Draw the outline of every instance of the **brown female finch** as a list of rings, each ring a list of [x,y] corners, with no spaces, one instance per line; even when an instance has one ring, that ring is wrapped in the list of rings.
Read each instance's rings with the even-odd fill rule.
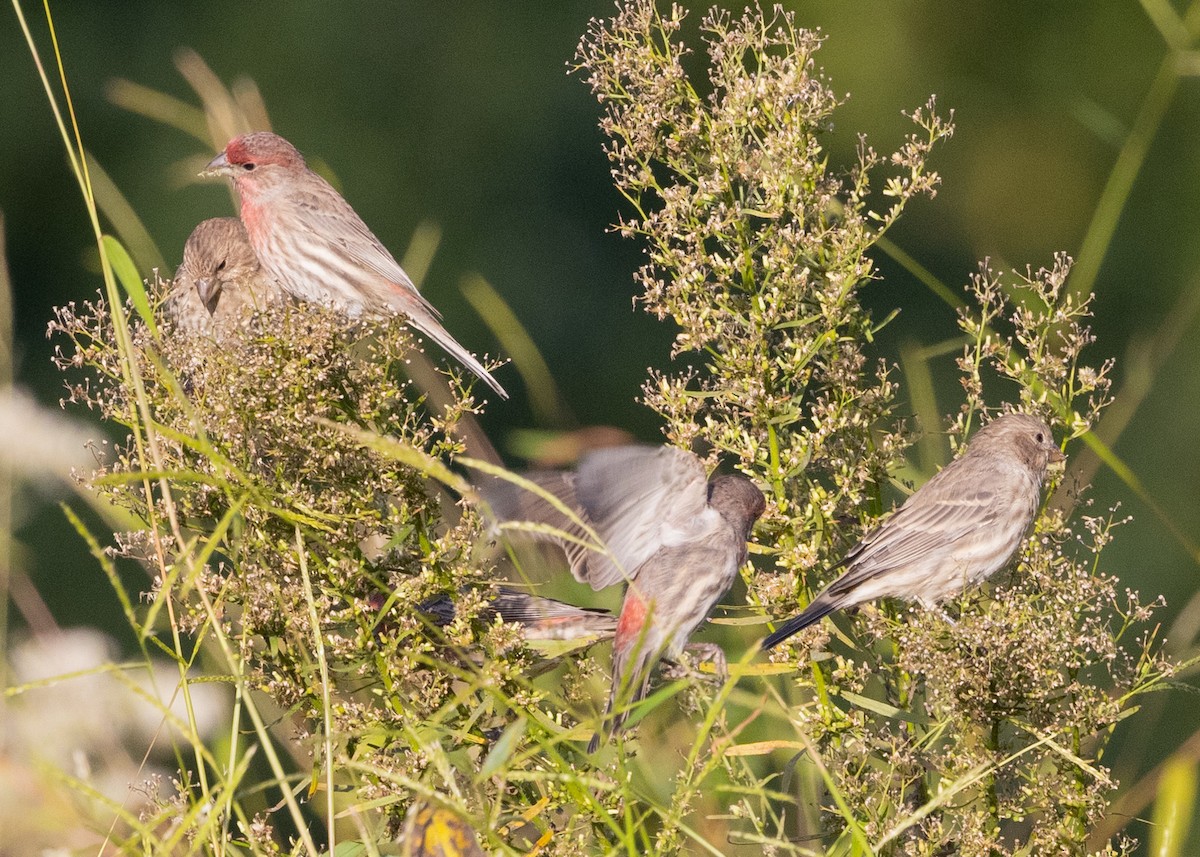
[[[180,330],[220,337],[238,329],[252,311],[281,301],[285,296],[279,285],[262,270],[239,219],[226,217],[205,220],[195,227],[184,247],[183,258],[165,302],[166,314]]]
[[[651,670],[661,657],[677,659],[691,635],[729,588],[746,557],[750,530],[765,508],[764,496],[750,480],[737,474],[707,478],[702,462],[689,452],[673,447],[624,446],[598,450],[586,456],[575,473],[536,473],[525,476],[572,510],[607,548],[603,553],[585,546],[595,538],[542,497],[505,480],[492,479],[481,490],[493,513],[499,521],[528,521],[545,526],[534,537],[559,541],[564,547],[575,578],[597,589],[624,582],[627,586],[614,637],[612,679],[605,732],[618,732],[628,717],[629,707],[646,696]],[[594,735],[588,752],[597,751],[602,735]],[[545,532],[548,525],[569,538]]]
[[[422,297],[395,259],[363,222],[343,197],[321,177],[307,168],[303,155],[285,139],[269,132],[254,132],[234,138],[200,175],[230,176],[241,202],[240,217],[263,268],[293,297],[330,306],[351,317],[404,315],[410,325],[431,338],[505,399],[507,393],[483,366],[440,325],[440,313]]]
[[[927,609],[987,578],[1006,565],[1022,543],[1038,509],[1042,484],[1049,464],[1065,460],[1045,422],[1027,414],[1009,414],[991,421],[972,438],[964,454],[940,471],[905,501],[897,511],[877,526],[834,567],[845,566],[847,571],[817,595],[803,612],[782,624],[761,643],[769,649],[830,613],[887,596],[918,602]]]

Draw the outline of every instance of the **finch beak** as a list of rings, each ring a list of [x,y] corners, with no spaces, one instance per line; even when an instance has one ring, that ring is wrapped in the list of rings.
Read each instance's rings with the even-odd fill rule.
[[[229,175],[233,172],[232,167],[228,161],[224,152],[222,152],[210,161],[205,168],[198,175],[202,177],[208,177]]]
[[[1048,453],[1050,463],[1056,463],[1065,461],[1067,457],[1062,451],[1057,448],[1055,448]]]
[[[211,278],[201,278],[196,280],[196,287],[199,297],[206,308],[211,315],[215,313],[221,290],[220,283]]]

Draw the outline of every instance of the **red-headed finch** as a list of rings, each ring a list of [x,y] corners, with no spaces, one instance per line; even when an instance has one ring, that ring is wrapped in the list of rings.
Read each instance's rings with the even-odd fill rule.
[[[935,475],[857,544],[836,566],[847,570],[817,595],[803,612],[780,625],[761,645],[769,649],[830,613],[884,597],[916,601],[928,609],[992,575],[1006,565],[1023,542],[1039,507],[1041,489],[1049,463],[1065,460],[1047,424],[1028,414],[1010,414],[996,418],[976,433],[962,455]]]
[[[252,311],[284,300],[284,294],[279,285],[262,269],[240,220],[226,217],[205,220],[196,226],[185,244],[182,263],[177,271],[165,304],[166,315],[183,331],[218,336],[238,329]]]
[[[262,266],[294,297],[327,305],[351,317],[404,315],[411,326],[424,333],[505,399],[508,395],[481,363],[449,334],[440,323],[440,314],[417,290],[402,268],[346,201],[329,183],[308,168],[302,154],[284,138],[269,132],[254,132],[234,138],[200,175],[229,176],[240,199],[240,217]]]
[[[543,532],[530,532],[534,538],[553,539],[563,544],[574,576],[597,590],[625,582],[625,596],[615,630],[611,690],[606,710],[605,733],[619,732],[632,705],[645,697],[651,671],[660,658],[676,659],[720,598],[727,592],[746,557],[749,532],[766,507],[763,495],[751,480],[739,475],[721,475],[708,479],[700,458],[674,447],[625,446],[598,450],[585,456],[575,472],[528,473],[525,477],[572,509],[584,526],[571,520],[542,496],[502,479],[489,479],[481,491],[499,521],[525,521],[543,525]],[[584,546],[593,540],[588,527],[608,550],[601,552]],[[597,751],[602,734],[594,735],[588,752]],[[567,535],[567,539],[544,531],[548,527]]]

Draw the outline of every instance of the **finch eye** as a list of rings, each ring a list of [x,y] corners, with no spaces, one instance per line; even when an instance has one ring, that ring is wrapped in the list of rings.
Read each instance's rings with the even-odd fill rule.
[[[216,271],[219,272],[224,270],[226,266],[226,261],[222,260],[216,267]]]
[[[1040,444],[1045,442],[1045,438],[1043,433],[1038,432],[1035,437],[1036,441]]]
[[[250,162],[246,162],[242,166],[245,171],[250,171],[254,170],[256,165]]]

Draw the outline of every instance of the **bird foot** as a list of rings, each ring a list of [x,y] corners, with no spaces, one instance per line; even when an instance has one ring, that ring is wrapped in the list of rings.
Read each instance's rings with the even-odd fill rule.
[[[715,643],[689,643],[684,650],[684,658],[677,660],[664,660],[662,671],[663,676],[672,680],[686,678],[698,679],[723,684],[728,678],[727,660],[724,651]],[[696,667],[705,662],[713,663],[714,673],[703,672]]]

